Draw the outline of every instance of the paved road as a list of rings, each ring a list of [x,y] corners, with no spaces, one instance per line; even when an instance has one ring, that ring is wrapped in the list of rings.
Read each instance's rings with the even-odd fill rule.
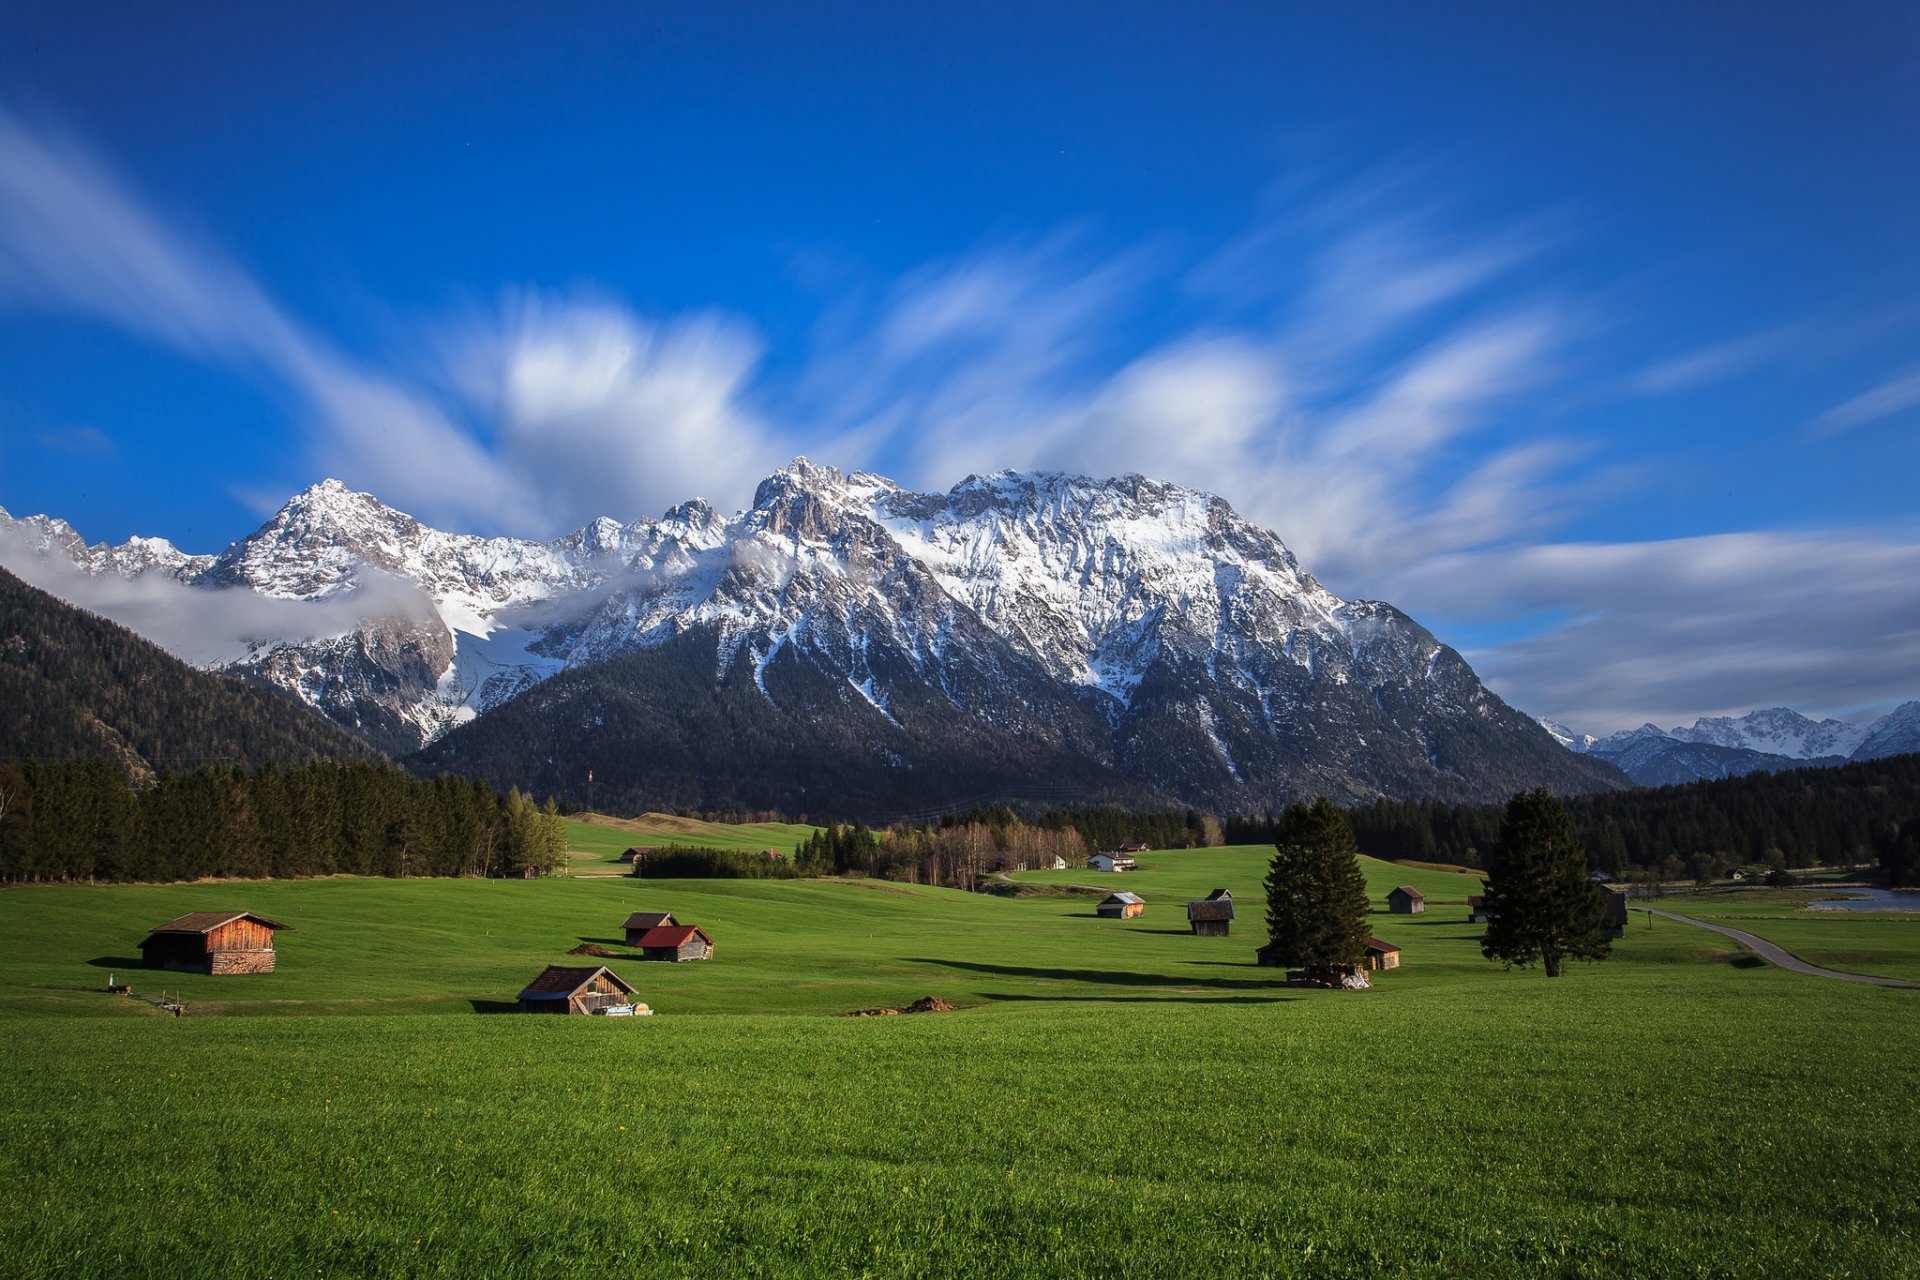
[[[1648,907],[1636,906],[1634,909],[1675,921],[1692,925],[1730,937],[1776,966],[1789,971],[1838,980],[1882,986],[1920,988],[1920,981],[1907,980],[1837,971],[1812,965],[1791,954],[1776,944],[1747,932]]]

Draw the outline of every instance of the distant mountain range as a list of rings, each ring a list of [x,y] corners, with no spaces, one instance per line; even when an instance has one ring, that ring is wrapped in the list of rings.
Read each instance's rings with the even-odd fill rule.
[[[1713,717],[1698,719],[1693,726],[1663,730],[1650,723],[1601,738],[1577,734],[1552,720],[1541,720],[1542,725],[1569,750],[1615,764],[1639,785],[1656,786],[1796,768],[1827,767],[1920,751],[1920,701],[1910,701],[1868,724],[1856,724],[1829,718],[1816,721],[1784,707],[1764,708],[1737,718]]]
[[[107,755],[134,777],[220,764],[256,767],[266,764],[294,765],[321,758],[373,758],[378,754],[367,744],[293,700],[229,677],[197,671],[118,625],[72,607],[0,570],[0,759],[31,758],[48,761]]]
[[[1251,812],[1319,791],[1345,802],[1386,795],[1486,801],[1537,782],[1570,793],[1627,785],[1609,762],[1560,750],[1542,728],[1488,691],[1461,657],[1389,603],[1340,599],[1317,582],[1273,534],[1242,519],[1219,497],[1135,476],[1101,481],[1049,473],[972,476],[946,493],[914,493],[876,475],[843,473],[799,459],[764,480],[747,510],[725,517],[698,499],[629,525],[602,519],[551,543],[444,533],[330,480],[299,494],[255,533],[216,555],[187,555],[158,538],[91,546],[59,520],[0,517],[0,552],[94,579],[171,584],[210,611],[237,597],[299,606],[277,634],[261,630],[219,657],[226,670],[281,688],[393,754],[421,751],[415,762],[586,799],[590,769],[600,802],[876,814],[990,796],[1129,800]]]

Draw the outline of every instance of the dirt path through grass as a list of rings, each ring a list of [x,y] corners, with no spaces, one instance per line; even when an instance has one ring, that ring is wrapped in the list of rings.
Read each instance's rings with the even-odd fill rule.
[[[1920,988],[1920,981],[1916,981],[1832,970],[1807,963],[1773,942],[1744,931],[1649,907],[1636,907],[1650,914],[1715,932],[1736,940],[1775,966],[1789,971],[1850,982],[1893,987]]]

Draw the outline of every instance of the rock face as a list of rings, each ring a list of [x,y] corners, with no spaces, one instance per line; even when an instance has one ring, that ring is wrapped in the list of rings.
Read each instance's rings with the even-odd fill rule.
[[[217,556],[185,556],[158,542],[92,548],[58,522],[8,522],[90,573],[161,574],[194,587],[241,587],[274,599],[380,604],[327,634],[265,639],[233,658],[232,668],[283,688],[393,750],[427,747],[421,762],[583,796],[587,768],[596,769],[603,802],[633,792],[664,803],[741,803],[799,809],[854,801],[881,809],[946,804],[978,794],[1153,799],[1245,812],[1318,791],[1346,801],[1387,794],[1494,800],[1535,782],[1572,792],[1621,785],[1613,767],[1560,749],[1546,731],[1487,691],[1461,657],[1388,603],[1342,600],[1317,583],[1273,534],[1241,520],[1221,498],[1135,476],[1103,481],[1048,473],[970,477],[944,494],[914,493],[866,472],[849,475],[799,459],[763,481],[749,509],[725,518],[698,500],[626,526],[605,519],[551,543],[441,533],[331,481],[304,492],[253,535]]]

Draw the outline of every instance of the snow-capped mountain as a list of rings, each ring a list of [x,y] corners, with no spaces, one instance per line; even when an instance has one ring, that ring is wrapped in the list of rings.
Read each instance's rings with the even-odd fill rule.
[[[1675,727],[1668,735],[1682,741],[1725,746],[1800,759],[1834,756],[1848,757],[1870,735],[1871,728],[1830,718],[1816,721],[1782,706],[1756,710],[1738,718],[1722,717],[1698,718],[1691,728]]]
[[[1851,758],[1855,760],[1879,759],[1895,755],[1920,752],[1920,701],[1909,701],[1867,726],[1867,736],[1855,749]]]
[[[1853,761],[1920,751],[1920,702],[1909,702],[1871,723],[1857,724],[1830,718],[1816,721],[1784,707],[1763,708],[1739,717],[1701,717],[1691,726],[1662,730],[1651,722],[1601,738],[1575,733],[1552,721],[1541,721],[1564,747],[1616,764],[1638,784],[1652,786],[1800,767],[1829,767]]]
[[[725,714],[756,724],[777,712],[788,738],[834,722],[903,785],[873,795],[910,795],[912,770],[957,741],[1037,771],[1221,807],[1255,808],[1317,789],[1347,800],[1382,794],[1491,798],[1533,781],[1572,791],[1619,784],[1612,769],[1553,749],[1548,734],[1487,691],[1460,656],[1387,603],[1341,600],[1312,578],[1273,534],[1241,520],[1221,498],[1135,476],[1111,480],[1013,472],[967,479],[944,494],[912,493],[877,475],[840,472],[799,459],[764,481],[749,509],[725,518],[699,500],[627,525],[604,519],[550,543],[443,533],[329,480],[300,494],[256,533],[217,556],[185,556],[156,541],[92,548],[58,521],[10,523],[90,574],[161,575],[197,589],[240,588],[266,598],[338,606],[314,616],[348,620],[306,635],[262,639],[231,658],[232,667],[283,688],[395,751],[434,743],[434,762],[467,768],[483,731],[455,728],[538,687],[549,723],[566,722],[567,755],[587,758],[608,717],[573,699],[606,699],[610,662],[651,700],[623,698],[624,715],[643,716],[699,688],[751,690]],[[524,778],[558,755],[557,733],[528,723],[500,768]],[[709,780],[725,763],[707,758],[684,768]]]

